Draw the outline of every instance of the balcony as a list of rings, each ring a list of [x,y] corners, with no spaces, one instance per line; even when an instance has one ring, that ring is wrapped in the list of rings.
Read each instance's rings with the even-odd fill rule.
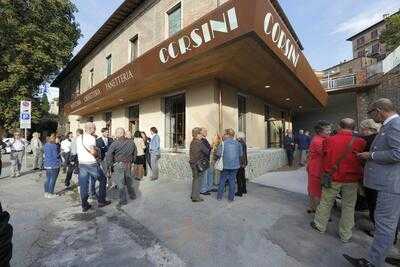
[[[353,73],[355,74],[351,74],[343,76],[331,78],[323,79],[321,81],[322,86],[327,90],[344,88],[345,87],[349,87],[353,86],[357,84],[357,74]]]

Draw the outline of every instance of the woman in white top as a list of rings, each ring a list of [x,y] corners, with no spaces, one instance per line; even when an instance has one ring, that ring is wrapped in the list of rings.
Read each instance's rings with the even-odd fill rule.
[[[140,180],[143,178],[144,173],[144,169],[143,165],[144,165],[146,160],[145,155],[145,150],[146,146],[144,141],[139,130],[134,133],[134,141],[136,148],[137,154],[135,159],[134,162],[133,172],[134,172],[135,179]]]

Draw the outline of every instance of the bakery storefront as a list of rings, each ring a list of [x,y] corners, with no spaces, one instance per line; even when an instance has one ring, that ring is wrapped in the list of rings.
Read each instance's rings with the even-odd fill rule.
[[[245,133],[249,147],[262,149],[280,146],[282,133],[291,126],[291,118],[295,112],[324,106],[327,100],[327,96],[302,52],[302,47],[288,24],[270,1],[262,0],[231,0],[220,6],[112,74],[85,92],[67,101],[60,107],[63,112],[64,129],[74,131],[88,121],[96,122],[97,128],[108,127],[112,134],[117,127],[123,127],[132,131],[140,130],[148,133],[151,126],[159,128],[162,147],[166,150],[175,148],[184,149],[189,147],[192,128],[199,126],[208,128],[210,141],[214,135],[226,128],[232,128]],[[58,86],[65,77],[61,74],[52,85]]]

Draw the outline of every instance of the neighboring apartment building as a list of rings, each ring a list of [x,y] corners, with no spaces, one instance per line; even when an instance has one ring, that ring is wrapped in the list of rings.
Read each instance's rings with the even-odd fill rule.
[[[366,57],[371,57],[375,58],[379,61],[385,58],[387,54],[386,47],[385,49],[385,44],[380,42],[381,33],[385,30],[386,26],[386,20],[389,15],[384,15],[383,19],[375,24],[360,32],[354,35],[346,40],[352,42],[353,54],[353,58]],[[400,14],[400,12],[396,12],[396,13],[392,15]]]
[[[133,131],[140,130],[149,133],[150,126],[158,127],[162,149],[189,148],[192,127],[200,126],[208,128],[210,141],[215,134],[228,127],[245,132],[249,147],[263,148],[280,146],[283,132],[291,126],[293,114],[298,111],[321,107],[326,103],[327,95],[302,52],[302,46],[283,11],[276,0],[140,0],[126,0],[122,4],[62,71],[51,86],[60,87],[60,131],[74,131],[88,121],[96,123],[98,134],[101,127],[108,127],[112,134],[118,126]]]

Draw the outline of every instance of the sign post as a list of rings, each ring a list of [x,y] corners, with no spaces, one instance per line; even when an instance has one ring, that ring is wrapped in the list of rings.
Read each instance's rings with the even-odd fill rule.
[[[27,129],[31,129],[31,101],[21,101],[20,104],[20,129],[24,129],[24,136],[26,142],[27,140]],[[27,169],[27,156],[26,147],[25,145],[24,154],[24,161],[25,169]]]

